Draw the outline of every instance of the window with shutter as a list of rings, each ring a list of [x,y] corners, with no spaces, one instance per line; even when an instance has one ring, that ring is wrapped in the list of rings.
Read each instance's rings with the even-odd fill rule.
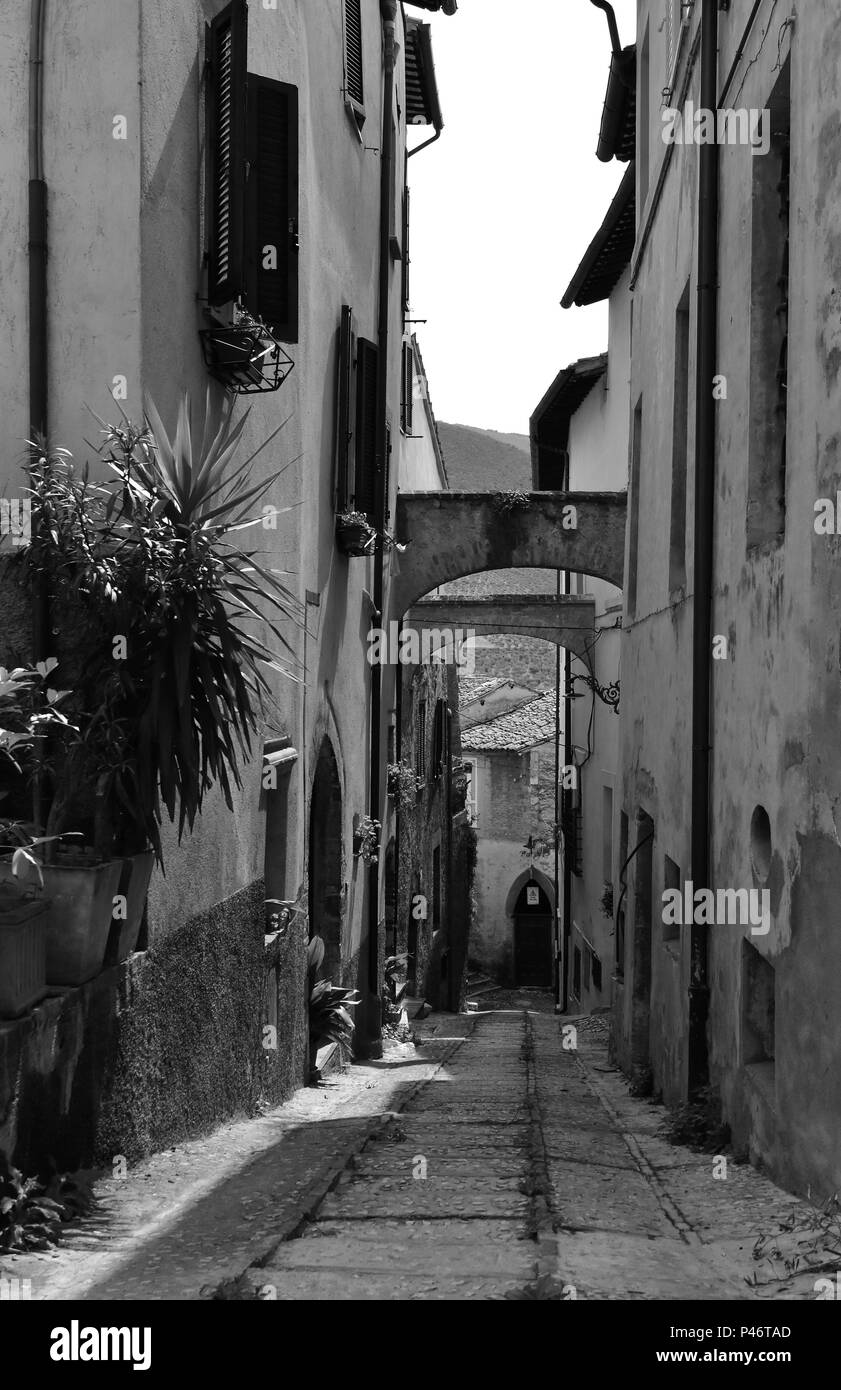
[[[246,168],[246,112],[247,6],[244,0],[233,0],[207,27],[207,207],[209,262],[208,277],[208,300],[211,305],[220,305],[235,298],[242,292],[244,273],[244,203]]]
[[[384,499],[384,523],[387,527],[391,518],[390,507],[390,470],[392,449],[391,434],[391,427],[387,424],[386,429],[385,472],[383,497]]]
[[[344,0],[345,24],[345,80],[347,96],[356,108],[360,126],[364,118],[364,95],[361,0]]]
[[[246,249],[246,301],[250,312],[267,324],[282,342],[298,341],[298,93],[295,87],[270,79],[249,74],[248,109],[248,163]]]
[[[377,376],[377,347],[367,340],[357,339],[357,387],[355,445],[354,500],[355,509],[365,514],[371,522],[375,522],[376,470]]]
[[[406,435],[411,435],[413,426],[414,355],[411,343],[403,345],[402,368],[401,417],[401,430]]]
[[[402,235],[402,299],[405,312],[409,310],[409,299],[410,289],[409,278],[410,256],[410,195],[408,186],[405,186],[403,194],[402,218],[403,222]]]
[[[353,313],[349,306],[343,306],[339,336],[338,388],[337,401],[336,482],[336,510],[340,513],[349,508],[351,499],[354,434],[352,407],[353,372],[355,341]]]

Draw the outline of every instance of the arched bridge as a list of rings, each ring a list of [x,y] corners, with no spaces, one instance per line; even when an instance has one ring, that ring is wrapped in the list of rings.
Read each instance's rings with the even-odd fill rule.
[[[390,594],[390,617],[402,617],[421,597],[450,580],[488,570],[525,567],[565,569],[599,577],[621,588],[623,581],[624,547],[627,493],[551,492],[526,493],[513,504],[510,494],[491,493],[437,492],[402,494],[397,499],[396,538],[409,547],[397,558]]]
[[[593,597],[581,596],[527,595],[496,595],[484,597],[451,596],[422,599],[411,607],[407,619],[409,626],[420,632],[452,631],[458,628],[472,630],[478,636],[512,633],[551,642],[567,649],[589,665],[595,638],[595,603]]]

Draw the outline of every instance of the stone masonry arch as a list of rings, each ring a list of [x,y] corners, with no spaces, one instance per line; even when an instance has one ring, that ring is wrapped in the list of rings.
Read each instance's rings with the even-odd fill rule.
[[[522,568],[565,569],[598,577],[621,588],[623,576],[627,493],[528,493],[520,505],[504,508],[499,493],[434,492],[398,495],[396,536],[408,548],[396,557],[388,617],[400,618],[425,595],[449,581],[485,570]]]

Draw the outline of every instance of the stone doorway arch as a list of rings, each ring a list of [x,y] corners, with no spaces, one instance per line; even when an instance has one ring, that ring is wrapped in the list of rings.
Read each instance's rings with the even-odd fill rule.
[[[322,740],[315,769],[310,807],[308,875],[310,936],[320,935],[324,943],[325,953],[321,977],[342,984],[341,936],[342,932],[342,806],[341,786],[337,762],[330,739],[326,736]]]
[[[533,987],[551,989],[553,982],[553,954],[552,909],[550,899],[535,878],[523,884],[514,906],[514,974],[517,987]]]

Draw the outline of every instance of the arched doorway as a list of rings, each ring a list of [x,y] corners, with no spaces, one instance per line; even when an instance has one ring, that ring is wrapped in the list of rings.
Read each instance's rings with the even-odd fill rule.
[[[514,968],[515,980],[518,987],[530,987],[551,988],[553,981],[552,914],[550,900],[536,879],[523,884],[514,907]]]
[[[311,800],[309,834],[309,908],[310,936],[319,935],[324,942],[325,952],[322,977],[341,985],[342,847],[342,810],[341,789],[337,763],[330,741],[326,736],[322,742],[315,770]]]

